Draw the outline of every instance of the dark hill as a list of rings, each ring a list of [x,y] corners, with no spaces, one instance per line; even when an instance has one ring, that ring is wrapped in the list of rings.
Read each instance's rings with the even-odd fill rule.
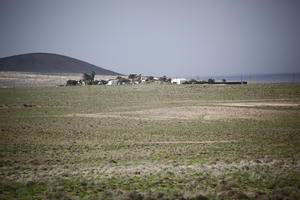
[[[0,58],[0,71],[11,71],[28,72],[51,73],[89,73],[93,71],[98,75],[120,75],[120,74],[91,64],[86,62],[69,57],[61,55],[46,53],[31,53],[29,54],[24,54],[13,56],[8,57]]]

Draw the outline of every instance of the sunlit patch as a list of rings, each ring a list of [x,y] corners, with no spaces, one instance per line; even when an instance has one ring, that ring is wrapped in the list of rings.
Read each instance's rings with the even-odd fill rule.
[[[122,118],[142,120],[219,120],[242,119],[250,119],[263,120],[271,118],[275,114],[282,112],[283,111],[269,110],[254,109],[242,108],[244,107],[248,107],[248,104],[242,103],[233,103],[231,104],[227,103],[222,104],[213,104],[209,106],[192,106],[172,107],[152,109],[143,110],[135,111],[117,112],[101,113],[83,113],[70,115],[66,115],[69,117],[74,116],[79,117],[102,118]],[[254,102],[253,105],[257,105]]]

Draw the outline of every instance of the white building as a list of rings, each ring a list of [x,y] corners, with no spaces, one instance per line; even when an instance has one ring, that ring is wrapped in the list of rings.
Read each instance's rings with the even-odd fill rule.
[[[120,84],[119,80],[109,80],[107,84],[105,85],[120,85]]]
[[[141,83],[146,83],[147,79],[147,77],[141,77]]]
[[[172,78],[171,83],[174,84],[181,84],[185,82],[186,81],[188,81],[184,78]]]

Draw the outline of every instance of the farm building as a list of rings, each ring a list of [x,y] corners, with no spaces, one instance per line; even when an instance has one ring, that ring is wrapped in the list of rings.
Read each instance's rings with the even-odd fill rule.
[[[182,78],[173,78],[171,81],[172,84],[181,84],[185,82],[186,81],[188,81],[186,79]]]
[[[147,77],[141,77],[141,83],[146,83],[147,79]]]
[[[118,80],[109,80],[107,84],[105,85],[120,85],[120,81]]]

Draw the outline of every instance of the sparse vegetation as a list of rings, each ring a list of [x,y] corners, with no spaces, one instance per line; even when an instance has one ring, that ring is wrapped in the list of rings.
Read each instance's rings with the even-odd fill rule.
[[[190,79],[192,80],[185,81],[184,84],[201,84],[199,83],[201,82],[194,79]]]
[[[299,132],[300,128],[300,83],[275,83],[265,84],[261,83],[245,85],[188,85],[154,84],[126,85],[118,87],[96,87],[92,86],[80,87],[16,88],[0,88],[0,156],[0,199],[171,199],[284,199],[299,199],[300,176],[299,172],[300,152]]]
[[[169,78],[166,76],[161,76],[163,77],[159,77],[159,81],[162,83],[171,83],[171,78]]]

